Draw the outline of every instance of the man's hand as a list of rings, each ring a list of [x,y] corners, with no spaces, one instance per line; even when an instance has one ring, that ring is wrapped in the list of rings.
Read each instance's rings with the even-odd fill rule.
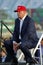
[[[13,43],[13,50],[16,52],[19,48],[19,43]]]

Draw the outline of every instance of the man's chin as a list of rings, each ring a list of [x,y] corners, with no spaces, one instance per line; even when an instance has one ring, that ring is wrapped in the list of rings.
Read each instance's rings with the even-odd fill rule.
[[[17,18],[21,19],[23,18],[19,17]]]

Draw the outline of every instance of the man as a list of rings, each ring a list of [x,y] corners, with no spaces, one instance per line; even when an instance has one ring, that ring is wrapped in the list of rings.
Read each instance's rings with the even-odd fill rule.
[[[34,21],[31,19],[32,18],[28,16],[27,10],[25,6],[19,6],[16,8],[18,9],[13,12],[17,12],[18,17],[15,21],[15,26],[13,34],[13,48],[14,52],[17,52],[18,49],[22,49],[20,50],[24,53],[26,61],[27,62],[31,63],[29,64],[31,65],[33,65],[31,64],[35,62],[35,61],[32,57],[29,51],[29,49],[34,48],[36,47],[38,40],[35,27],[34,25]]]

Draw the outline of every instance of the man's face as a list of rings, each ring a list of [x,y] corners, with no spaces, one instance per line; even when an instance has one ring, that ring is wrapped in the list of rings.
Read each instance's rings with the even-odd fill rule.
[[[17,14],[20,19],[22,19],[25,13],[25,11],[19,11],[21,12],[17,12]]]

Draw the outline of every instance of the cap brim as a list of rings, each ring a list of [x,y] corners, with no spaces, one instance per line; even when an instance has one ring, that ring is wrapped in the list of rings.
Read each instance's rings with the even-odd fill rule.
[[[19,12],[16,10],[14,10],[14,12]]]

